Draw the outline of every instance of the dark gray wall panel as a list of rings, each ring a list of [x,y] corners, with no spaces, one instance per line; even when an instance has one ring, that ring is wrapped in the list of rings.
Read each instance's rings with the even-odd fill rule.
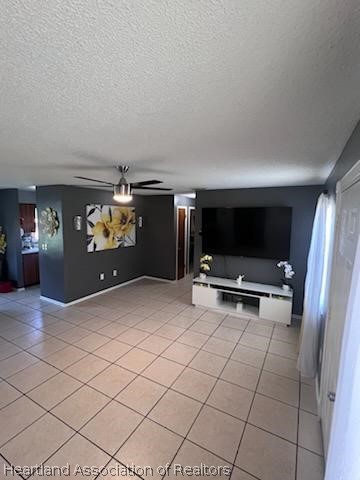
[[[63,237],[64,233],[63,216],[63,208],[62,204],[64,191],[64,186],[46,186],[42,187],[37,187],[36,196],[39,217],[44,208],[50,207],[56,210],[60,223],[57,235],[51,238],[43,234],[41,228],[39,228],[39,263],[40,279],[41,295],[61,302],[65,302],[64,273],[64,242]],[[46,244],[47,250],[41,247]]]
[[[47,206],[57,209],[60,219],[60,230],[57,236],[57,247],[53,248],[54,240],[40,237],[40,246],[45,240],[48,244],[48,251],[40,250],[40,265],[41,287],[43,295],[66,303],[136,278],[144,274],[169,279],[175,279],[174,210],[174,196],[135,196],[130,206],[136,207],[136,217],[143,216],[143,228],[136,227],[136,246],[88,253],[86,245],[86,204],[101,204],[118,205],[113,201],[111,192],[95,189],[88,189],[69,186],[38,187],[37,198],[39,211]],[[83,227],[81,231],[74,231],[72,218],[76,215],[81,215],[83,219]],[[116,278],[111,274],[114,269],[119,270]],[[105,280],[99,280],[100,273],[105,273]]]
[[[6,235],[7,243],[7,247],[5,265],[5,275],[14,283],[17,288],[21,288],[24,284],[23,279],[23,270],[21,250],[20,225],[19,204],[18,189],[5,189],[0,191],[0,224],[3,228]]]
[[[312,227],[316,204],[318,197],[323,190],[325,186],[305,186],[299,187],[264,188],[202,191],[197,191],[196,204],[196,223],[195,258],[194,267],[197,274],[199,270],[199,258],[202,252],[202,244],[200,235],[201,227],[201,208],[206,207],[246,207],[283,206],[292,207],[292,233],[291,238],[290,261],[296,273],[292,281],[294,289],[294,303],[293,310],[295,314],[302,314],[303,292],[307,258],[311,237]],[[211,274],[216,276],[234,278],[239,274],[245,274],[248,281],[272,284],[281,284],[281,271],[276,266],[276,260],[226,256],[215,256]]]
[[[19,189],[18,191],[19,197],[19,203],[36,204],[36,191],[34,190],[23,190]]]
[[[112,198],[112,193],[106,191],[73,187],[64,187],[63,208],[64,230],[64,257],[65,279],[65,300],[69,302],[76,299],[119,284],[135,278],[144,274],[145,242],[145,226],[141,229],[136,225],[136,243],[135,247],[129,247],[88,253],[86,245],[86,204],[95,204],[118,205]],[[145,215],[145,197],[134,196],[134,200],[128,205],[136,208],[136,217]],[[81,215],[83,219],[83,227],[81,231],[75,231],[73,227],[73,219],[74,215]],[[112,277],[113,268],[118,270],[118,276]],[[105,280],[101,281],[98,275],[105,272]]]

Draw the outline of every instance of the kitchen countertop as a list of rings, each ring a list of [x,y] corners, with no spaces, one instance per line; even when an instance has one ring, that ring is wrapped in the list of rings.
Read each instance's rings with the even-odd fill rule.
[[[37,247],[33,247],[31,248],[27,248],[22,250],[22,253],[23,255],[30,254],[38,253],[39,252],[39,248]]]

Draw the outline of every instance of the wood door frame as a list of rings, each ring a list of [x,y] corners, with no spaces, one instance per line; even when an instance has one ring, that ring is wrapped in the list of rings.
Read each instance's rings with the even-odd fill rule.
[[[179,231],[178,233],[179,227],[178,229],[179,223],[179,209],[185,209],[184,235],[184,276],[186,276],[187,272],[187,267],[188,245],[188,241],[187,243],[188,237],[188,224],[187,226],[188,220],[188,206],[186,205],[178,205],[176,208],[176,248],[175,252],[176,252],[175,258],[176,270],[176,277],[175,279],[177,282],[178,278],[178,237]]]
[[[186,273],[189,274],[190,268],[190,241],[191,223],[190,225],[191,219],[191,211],[194,210],[195,212],[195,206],[189,206],[188,209],[187,227],[187,233],[186,238],[187,242],[186,255],[187,260],[186,263]],[[194,221],[195,223],[195,219],[194,217]]]

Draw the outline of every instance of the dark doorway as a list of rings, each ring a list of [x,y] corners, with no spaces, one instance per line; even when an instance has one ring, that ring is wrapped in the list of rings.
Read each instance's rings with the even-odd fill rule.
[[[186,207],[178,207],[177,222],[177,278],[178,280],[184,277],[185,273],[186,253],[186,243],[185,239],[186,227]]]
[[[191,207],[189,209],[189,234],[188,236],[189,240],[189,244],[188,242],[189,248],[188,270],[187,274],[193,272],[194,266],[194,256],[195,234],[195,208]]]
[[[21,237],[23,271],[24,285],[26,287],[39,284],[40,280],[39,275],[39,257],[37,219],[36,204],[29,204],[21,203],[19,204],[20,222],[19,229]]]

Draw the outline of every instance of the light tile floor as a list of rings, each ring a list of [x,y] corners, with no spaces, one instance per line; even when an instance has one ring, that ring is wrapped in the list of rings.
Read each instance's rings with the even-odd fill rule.
[[[0,295],[0,452],[3,465],[77,466],[112,467],[128,465],[154,468],[154,479],[164,477],[156,468],[171,463],[169,477],[184,478],[188,476],[174,474],[173,465],[231,467],[231,480],[321,480],[323,476],[322,441],[317,417],[313,384],[306,379],[302,382],[296,369],[298,330],[262,321],[233,317],[191,306],[191,278],[174,283],[141,280],[70,307],[63,308],[41,300],[38,288]],[[98,477],[114,478],[108,471]],[[41,478],[39,471],[33,473],[32,477]],[[86,477],[96,478],[96,470]],[[143,478],[150,478],[149,472],[143,472]],[[0,479],[5,478],[1,464]],[[22,479],[30,476],[23,471]]]

